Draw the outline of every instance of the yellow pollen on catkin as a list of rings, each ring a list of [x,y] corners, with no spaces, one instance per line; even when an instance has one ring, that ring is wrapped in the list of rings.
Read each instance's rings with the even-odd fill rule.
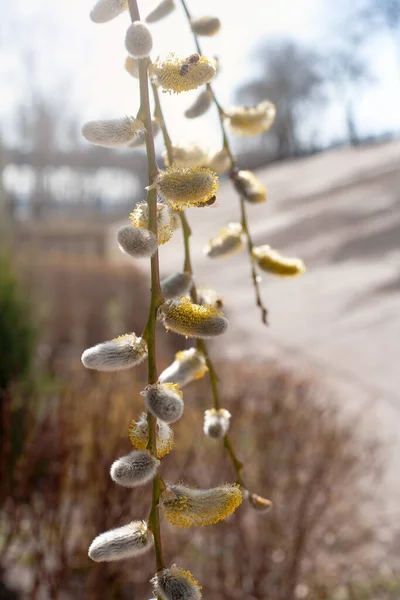
[[[186,350],[184,351],[178,351],[175,355],[175,360],[178,362],[188,362],[192,364],[198,364],[196,371],[191,374],[194,380],[201,379],[209,370],[207,366],[205,360],[204,363],[200,361],[194,352],[192,356],[188,357],[188,352],[190,352]]]
[[[282,256],[279,252],[266,245],[262,246],[253,248],[252,254],[259,267],[263,270],[269,273],[284,277],[291,277],[303,274],[307,270],[302,260],[297,258],[291,258]]]
[[[276,113],[276,109],[274,104],[268,101],[263,101],[257,105],[249,107],[245,106],[235,106],[225,111],[225,117],[228,125],[233,134],[244,137],[260,134],[270,129],[274,121]]]
[[[189,62],[190,57],[184,58],[179,58],[171,54],[163,61],[158,61],[150,66],[149,71],[154,83],[165,91],[172,93],[179,93],[195,89],[205,84],[210,82],[216,73],[215,63],[202,56],[199,57],[197,62]]]
[[[171,390],[175,392],[182,398],[183,396],[183,392],[179,389],[179,385],[178,384],[170,383],[164,383],[163,385],[167,387]]]
[[[219,187],[219,183],[218,176],[210,169],[200,167],[192,168],[173,166],[159,173],[155,182],[155,185],[160,196],[166,200],[175,210],[182,210],[187,207],[201,206],[207,203],[216,193]]]
[[[129,425],[128,431],[130,440],[133,447],[138,450],[146,450],[148,442],[148,426],[146,413],[142,413],[138,421],[132,420]],[[174,443],[174,435],[173,431],[169,425],[157,420],[156,449],[156,455],[158,459],[162,458],[172,450]]]
[[[173,234],[173,229],[171,225],[171,216],[168,207],[164,204],[158,201],[157,206],[157,221],[158,243],[159,245],[163,245],[170,240]],[[149,223],[148,206],[147,202],[141,202],[136,205],[136,207],[130,215],[131,222],[134,227],[148,229]]]
[[[214,488],[205,490],[190,488],[183,485],[168,485],[162,494],[161,501],[161,505],[164,516],[172,525],[184,528],[194,526],[201,526],[214,524],[224,519],[231,514],[242,503],[242,493],[239,485],[235,484],[225,484]]]

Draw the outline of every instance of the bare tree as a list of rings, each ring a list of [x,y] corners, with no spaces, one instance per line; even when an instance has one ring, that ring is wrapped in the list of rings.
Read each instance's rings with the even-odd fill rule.
[[[323,89],[324,79],[318,55],[307,48],[302,46],[291,40],[280,39],[263,45],[256,50],[256,59],[259,65],[258,78],[238,89],[237,96],[240,101],[248,103],[255,102],[267,98],[276,103],[279,108],[276,122],[272,131],[268,135],[271,140],[273,135],[275,145],[274,152],[277,157],[284,158],[296,155],[302,150],[301,130],[314,118],[317,110],[321,107],[324,98]],[[260,140],[260,145],[265,147],[265,137]]]

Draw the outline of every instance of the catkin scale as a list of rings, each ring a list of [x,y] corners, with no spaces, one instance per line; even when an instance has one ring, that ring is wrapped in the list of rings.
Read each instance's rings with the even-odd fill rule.
[[[111,478],[120,485],[126,487],[135,487],[143,485],[153,479],[157,471],[160,462],[149,452],[136,450],[127,455],[118,459],[112,464],[110,472]]]
[[[211,239],[205,248],[204,252],[209,258],[225,257],[235,253],[240,252],[243,248],[245,238],[242,226],[240,223],[229,223],[226,227],[222,228],[215,237]]]
[[[113,561],[128,558],[142,554],[151,548],[154,540],[152,533],[148,530],[147,525],[144,521],[134,521],[127,525],[104,532],[95,538],[89,548],[88,554],[91,559],[97,562]]]
[[[115,371],[128,369],[141,363],[147,356],[147,345],[145,340],[133,333],[120,336],[114,340],[101,343],[84,351],[81,358],[82,362],[86,368],[102,371]]]
[[[181,69],[186,62],[186,58],[178,58],[171,54],[163,61],[159,60],[151,65],[149,69],[150,74],[154,83],[165,91],[172,93],[179,93],[195,89],[205,84],[210,82],[216,73],[216,68],[215,63],[201,56],[197,63],[191,65],[189,71],[184,75],[181,74]]]
[[[82,134],[86,140],[96,145],[113,148],[114,147],[123,147],[129,145],[135,138],[139,131],[144,130],[144,124],[138,119],[127,116],[119,119],[115,119],[91,121],[84,124],[82,128]]]
[[[93,22],[98,23],[104,23],[109,21],[113,19],[123,12],[128,9],[128,0],[98,0],[94,6],[90,13],[90,17]]]
[[[186,109],[185,113],[185,117],[189,119],[193,119],[201,116],[206,113],[212,104],[213,100],[212,92],[207,88],[200,92],[200,93],[189,108]]]
[[[164,303],[159,309],[159,317],[163,322],[166,329],[187,337],[193,337],[203,339],[210,338],[221,335],[228,329],[228,321],[219,310],[209,306],[202,306],[191,302],[188,298],[182,297],[182,298]]]
[[[217,34],[221,28],[221,24],[219,19],[215,17],[205,16],[204,17],[192,18],[190,22],[192,31],[197,35],[202,36],[213,36]]]
[[[291,277],[303,274],[305,272],[306,268],[302,260],[297,258],[284,257],[277,251],[267,245],[253,248],[252,255],[259,267],[266,272],[283,277]]]
[[[175,422],[181,418],[184,410],[184,403],[182,398],[182,394],[176,384],[166,383],[155,383],[147,386],[141,394],[144,396],[146,408],[159,420],[169,424]]]
[[[153,256],[158,247],[157,239],[154,233],[146,229],[144,229],[127,225],[120,228],[117,233],[117,240],[121,251],[134,258],[147,258]]]
[[[176,210],[182,210],[186,207],[201,206],[205,205],[217,192],[219,185],[218,177],[214,172],[206,168],[191,168],[172,166],[160,172],[155,180],[155,184],[158,194],[163,198]]]
[[[175,5],[174,0],[161,0],[150,13],[146,16],[145,21],[148,23],[154,23],[164,18],[170,14],[175,9]]]
[[[192,526],[201,526],[214,524],[230,515],[242,503],[242,493],[240,487],[236,484],[226,484],[210,489],[203,490],[201,489],[190,488],[184,485],[171,485],[167,484],[166,488],[163,492],[161,498],[161,507],[165,517],[172,525],[184,528]]]
[[[193,347],[176,353],[174,362],[170,365],[160,374],[159,381],[163,383],[173,383],[178,384],[180,388],[181,388],[194,380],[201,379],[208,370],[205,357],[203,353]]]
[[[152,35],[149,29],[145,23],[140,21],[134,21],[128,28],[125,39],[125,46],[129,54],[135,58],[139,59],[146,58],[150,53],[152,49],[153,43]]]
[[[165,300],[169,300],[186,295],[190,290],[191,286],[192,288],[193,281],[192,277],[190,273],[181,272],[177,272],[166,278],[162,280],[160,284],[162,293]]]
[[[151,581],[154,587],[154,595],[164,600],[200,600],[202,596],[201,593],[201,587],[190,572],[182,570],[175,565],[157,572]]]

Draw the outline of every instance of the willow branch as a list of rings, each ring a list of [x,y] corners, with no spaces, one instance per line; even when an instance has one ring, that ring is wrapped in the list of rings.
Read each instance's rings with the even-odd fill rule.
[[[160,284],[158,251],[151,257],[151,297],[148,318],[144,333],[148,348],[148,384],[157,383],[158,378],[156,362],[156,334],[157,310],[162,301],[162,296]],[[144,123],[145,127],[146,155],[147,153],[149,186],[151,186],[158,173],[150,108],[148,81],[148,58],[138,60],[139,68],[140,104],[138,116]],[[161,479],[158,472],[153,480],[152,503],[148,523],[149,528],[153,532],[157,571],[165,568],[162,554],[162,546],[160,530],[159,507],[159,501],[161,490]],[[147,194],[147,198],[149,218],[149,230],[153,232],[157,239],[157,193],[155,189],[150,189]],[[148,449],[154,456],[157,452],[156,443],[156,418],[148,411],[147,416],[149,434]],[[140,20],[140,14],[136,0],[129,0],[129,9],[132,21]]]
[[[242,224],[243,230],[247,238],[247,248],[249,259],[251,266],[251,276],[256,298],[256,303],[261,312],[261,317],[263,324],[268,325],[267,317],[268,311],[263,302],[259,283],[260,279],[257,275],[254,260],[252,253],[253,245],[252,239],[248,224],[246,210],[242,197],[239,196],[242,216]],[[235,170],[237,166],[237,162],[232,150],[227,133],[224,121],[225,114],[223,109],[217,98],[212,85],[209,83],[207,87],[211,94],[215,105],[216,106],[222,134],[223,146],[229,157],[231,164],[231,171]],[[180,0],[189,24],[191,24],[191,15],[189,11],[185,0]],[[203,55],[202,50],[196,33],[192,31],[194,41],[198,54]]]
[[[213,405],[216,410],[220,410],[220,400],[218,383],[219,379],[211,359],[209,355],[207,346],[204,340],[198,338],[197,343],[197,348],[203,353],[205,357],[213,395]],[[173,153],[171,140],[166,126],[157,88],[154,84],[152,86],[155,104],[155,117],[159,122],[162,132],[167,154],[169,164],[173,165]],[[184,247],[184,271],[188,273],[193,277],[193,270],[191,261],[190,242],[190,237],[192,233],[184,211],[180,211],[180,218],[182,226]],[[241,473],[243,466],[242,462],[238,459],[228,435],[223,438],[223,443],[231,459],[236,475],[236,480],[242,487],[246,487],[243,480]],[[193,302],[197,303],[198,296],[196,286],[193,279],[191,291],[191,297]]]

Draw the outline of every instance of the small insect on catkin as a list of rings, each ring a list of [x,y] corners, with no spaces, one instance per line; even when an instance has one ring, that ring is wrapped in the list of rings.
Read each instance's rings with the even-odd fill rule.
[[[225,409],[217,409],[219,410],[213,408],[205,411],[204,420],[204,432],[208,437],[216,439],[224,437],[227,433],[229,429],[231,414]]]
[[[147,414],[142,412],[138,421],[132,420],[129,426],[129,437],[133,447],[139,450],[144,450],[147,448],[148,440],[148,429]],[[172,428],[167,424],[157,419],[156,436],[156,452],[157,458],[162,458],[170,452],[173,446],[174,440],[174,436]]]
[[[147,356],[147,345],[144,339],[132,333],[119,336],[118,338],[99,344],[84,351],[81,358],[82,362],[86,368],[102,371],[117,371],[131,368],[141,363]]]
[[[306,270],[306,268],[302,260],[297,258],[291,258],[282,256],[279,252],[266,245],[262,246],[253,248],[252,254],[257,264],[263,271],[283,277],[292,277],[303,274]]]
[[[184,485],[171,485],[167,484],[161,498],[161,505],[164,516],[172,525],[184,528],[192,526],[201,526],[214,524],[230,515],[242,503],[242,493],[239,485],[235,484],[226,484],[210,489],[205,490],[190,488]]]
[[[203,168],[191,168],[172,166],[163,171],[160,171],[155,181],[155,186],[159,195],[166,201],[176,210],[182,210],[187,207],[204,206],[216,193],[219,187],[219,183],[217,175],[209,169]]]
[[[129,145],[135,138],[138,132],[145,130],[142,120],[127,116],[120,119],[103,120],[91,121],[84,124],[82,128],[82,134],[86,140],[96,145],[107,147],[123,147]]]
[[[147,16],[144,20],[148,23],[154,23],[164,18],[174,11],[175,7],[174,0],[161,0],[155,7]]]
[[[268,101],[263,101],[257,105],[249,107],[245,106],[235,106],[225,111],[225,116],[228,126],[233,134],[242,137],[246,137],[260,134],[270,129],[275,119],[276,111],[275,105]]]
[[[188,298],[182,297],[182,298],[164,303],[159,309],[158,317],[163,322],[166,329],[187,337],[192,337],[204,339],[210,338],[221,335],[228,329],[228,321],[218,309],[210,306],[202,306],[191,302]]]
[[[216,35],[219,31],[221,27],[221,23],[219,19],[215,17],[207,16],[203,16],[205,17],[193,18],[191,20],[191,28],[193,32],[197,35],[202,36],[212,36]]]
[[[143,229],[126,225],[128,226],[123,226],[118,230],[117,235],[118,244],[121,251],[134,258],[147,258],[153,256],[158,247],[157,239],[154,233],[146,229]]]
[[[126,487],[135,487],[143,485],[153,479],[156,474],[159,465],[159,461],[149,451],[140,451],[136,450],[127,455],[118,459],[112,464],[110,472],[111,478],[120,485]]]
[[[267,199],[267,193],[266,189],[259,179],[254,174],[254,173],[248,170],[241,170],[239,171],[233,171],[230,176],[237,191],[240,196],[250,203],[256,204],[265,202]]]
[[[156,418],[165,423],[171,423],[175,422],[181,418],[184,410],[184,403],[182,397],[182,393],[179,389],[178,385],[170,383],[158,383],[148,385],[141,393],[145,400],[145,406]]]
[[[162,383],[177,383],[181,389],[183,387],[192,381],[202,378],[208,370],[206,363],[206,359],[203,353],[193,347],[187,350],[177,352],[173,363],[162,372],[159,377],[159,381]]]
[[[98,562],[113,561],[128,558],[142,554],[149,550],[153,544],[153,535],[148,529],[145,521],[133,521],[127,525],[104,532],[95,538],[89,548],[88,555],[94,561]]]
[[[154,587],[154,596],[159,597],[163,600],[200,600],[202,596],[201,593],[201,587],[190,572],[179,568],[173,564],[170,568],[166,568],[158,572],[151,581]]]
[[[145,23],[140,21],[134,21],[128,28],[125,39],[125,46],[129,54],[135,58],[140,59],[147,57],[151,52],[153,45],[152,35],[149,29]]]
[[[201,116],[206,113],[212,104],[213,100],[212,92],[207,87],[200,93],[192,104],[185,112],[185,117],[189,119],[193,119]]]
[[[159,60],[149,66],[149,72],[154,83],[165,91],[172,93],[179,93],[195,89],[205,84],[210,82],[216,73],[216,69],[215,62],[198,55],[192,55],[186,58],[178,58],[171,54],[164,60]],[[194,63],[194,56],[198,57]]]
[[[123,12],[128,9],[128,0],[98,0],[90,13],[91,20],[95,23],[104,23],[109,21],[113,19]]]
[[[211,258],[224,257],[229,256],[232,254],[239,252],[243,249],[245,237],[241,223],[229,223],[226,227],[222,228],[215,237],[210,240],[204,250],[205,255]]]
[[[179,297],[184,296],[188,294],[193,284],[193,280],[190,273],[181,272],[177,272],[166,278],[161,281],[161,289],[163,296],[166,301]]]
[[[173,235],[172,218],[169,208],[165,203],[159,202],[157,204],[157,222],[158,244],[162,245],[169,241]],[[149,226],[149,211],[147,202],[138,202],[134,210],[130,215],[131,222],[134,227],[143,228],[147,229]]]

